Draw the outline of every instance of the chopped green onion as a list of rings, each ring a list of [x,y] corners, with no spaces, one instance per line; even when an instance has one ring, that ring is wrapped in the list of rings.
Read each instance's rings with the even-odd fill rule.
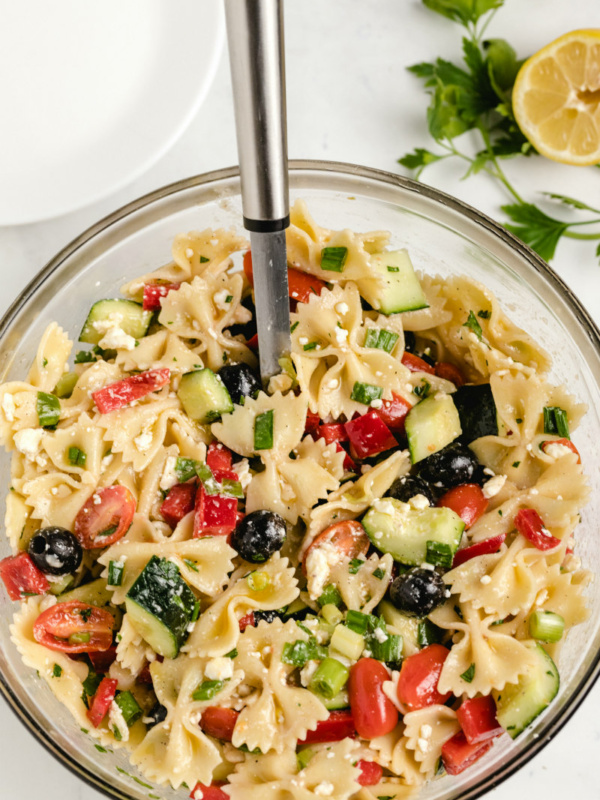
[[[368,406],[374,400],[381,399],[383,392],[383,388],[381,387],[356,381],[353,387],[351,395],[351,400],[361,403]]]
[[[310,351],[316,349],[318,345],[318,342],[314,341],[308,343],[303,346],[303,350],[306,351]]]
[[[200,254],[199,263],[208,263],[210,259]]]
[[[337,606],[333,604],[327,604],[322,607],[320,614],[323,618],[328,624],[332,625],[336,625],[343,620],[343,614]]]
[[[345,625],[337,625],[333,632],[330,643],[330,647],[350,659],[354,661],[359,659],[365,647],[365,641],[363,636]]]
[[[471,309],[467,321],[462,326],[469,328],[477,337],[481,342],[483,334],[481,326]]]
[[[69,635],[69,642],[73,644],[87,643],[90,641],[91,635],[89,632],[79,632]]]
[[[240,481],[229,479],[224,479],[221,485],[222,487],[221,494],[228,497],[232,497],[240,499],[244,499],[244,495],[241,483]]]
[[[208,465],[204,463],[201,463],[196,465],[196,473],[201,481],[207,495],[218,495],[220,492],[220,487],[213,475],[212,471]]]
[[[290,328],[290,333],[293,333],[296,329],[300,323],[298,322],[300,321],[297,321],[293,323]]]
[[[474,679],[476,667],[475,663],[471,663],[466,671],[460,675],[461,679],[470,684]]]
[[[196,476],[196,470],[200,463],[190,458],[177,457],[175,467],[175,473],[179,482],[184,483]]]
[[[75,446],[68,447],[67,456],[67,460],[70,464],[74,466],[85,467],[87,457],[86,453],[79,448]]]
[[[230,303],[233,299],[233,295],[227,295],[226,299],[225,300],[226,303]]]
[[[190,569],[196,572],[200,572],[199,571],[197,563],[192,560],[188,558],[184,558],[183,561],[186,566]]]
[[[564,618],[558,614],[553,612],[538,609],[529,616],[529,633],[535,639],[547,643],[557,643],[562,637],[564,632],[565,622]]]
[[[270,576],[267,572],[253,571],[247,577],[247,582],[250,589],[254,591],[264,591],[270,586],[271,582]]]
[[[373,328],[369,328],[366,333],[364,345],[367,348],[381,349],[387,353],[390,354],[394,348],[399,336],[397,333],[384,329],[380,330]]]
[[[200,612],[200,607],[201,609],[200,602],[196,600],[194,607],[191,617],[190,622],[194,623],[198,619]]]
[[[442,638],[444,631],[429,620],[426,619],[419,623],[418,629],[417,640],[420,647],[422,648],[435,643],[441,643]]]
[[[453,553],[452,549],[448,544],[430,540],[426,541],[426,562],[432,564],[444,567],[451,567],[453,560]]]
[[[54,426],[59,422],[61,410],[60,401],[55,395],[44,392],[38,391],[37,396],[37,414],[40,427],[50,427]]]
[[[74,359],[74,363],[77,364],[94,362],[96,361],[96,357],[94,353],[90,351],[86,351],[82,350],[77,352]]]
[[[82,685],[84,690],[84,692],[87,696],[92,697],[96,694],[98,687],[102,680],[102,676],[97,674],[94,670],[90,667],[88,674]]]
[[[366,563],[364,559],[354,558],[350,562],[348,568],[350,574],[356,574],[364,563]]]
[[[237,648],[234,648],[234,649],[225,654],[225,657],[233,659],[237,657],[238,656],[238,652]]]
[[[346,626],[351,630],[362,635],[368,632],[372,627],[371,620],[371,616],[355,610],[349,610],[346,615]]]
[[[285,643],[282,653],[282,661],[287,664],[301,668],[310,660],[323,660],[327,655],[326,649],[318,644],[316,638],[311,635],[308,641],[298,640],[292,643]]]
[[[221,691],[226,681],[218,680],[206,680],[201,683],[192,694],[192,699],[196,701],[205,701],[210,700]]]
[[[425,379],[421,379],[421,384],[413,388],[413,393],[423,399],[428,396],[429,392],[431,388],[431,384]]]
[[[52,673],[53,677],[57,677],[55,678],[61,677],[63,671],[61,666],[57,664],[53,664],[53,671]]]
[[[570,434],[568,420],[566,412],[561,407],[544,407],[543,411],[544,427],[544,433],[549,434],[554,434],[564,438],[570,439]]]
[[[402,659],[403,639],[401,635],[385,633],[387,637],[384,641],[380,641],[374,634],[368,638],[367,645],[375,659],[384,662],[398,662]]]
[[[110,560],[109,565],[107,583],[110,586],[121,586],[122,582],[124,569],[124,565],[122,562]]]
[[[328,604],[332,604],[339,607],[342,603],[342,598],[338,590],[334,584],[328,584],[321,595],[317,600],[317,602],[321,608],[322,607]]]
[[[301,771],[306,768],[308,764],[314,755],[314,751],[310,748],[305,748],[297,753],[297,760],[298,770]]]
[[[400,271],[400,268],[397,266],[387,266],[387,271],[391,273],[396,273]]]
[[[274,411],[272,409],[268,411],[256,416],[254,424],[254,450],[267,450],[273,448],[274,434]]]
[[[342,272],[348,255],[348,249],[345,247],[326,247],[321,250],[321,269],[327,271]]]
[[[115,702],[120,709],[124,719],[128,726],[131,727],[142,715],[142,710],[132,693],[129,691],[121,691],[115,697]]]
[[[292,386],[294,389],[297,385],[297,375],[292,359],[288,356],[284,356],[278,359],[278,363],[282,370],[292,381]]]
[[[319,665],[310,682],[309,687],[312,691],[326,698],[330,699],[336,696],[341,691],[348,681],[349,675],[349,670],[346,666],[336,659],[327,656]]]

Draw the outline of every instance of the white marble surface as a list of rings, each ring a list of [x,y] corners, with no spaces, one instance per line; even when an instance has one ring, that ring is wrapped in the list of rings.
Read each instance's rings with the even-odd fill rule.
[[[418,0],[288,0],[286,7],[287,59],[290,157],[346,161],[398,172],[397,158],[415,146],[429,146],[423,123],[425,100],[417,81],[406,72],[404,66],[441,55],[452,58],[460,48],[460,31],[449,22],[425,10]],[[180,178],[236,163],[236,152],[228,65],[224,56],[206,102],[182,138],[162,160],[136,182],[103,201],[65,217],[21,227],[0,228],[0,260],[3,285],[0,306],[2,312],[42,265],[73,237],[106,214],[138,196]],[[600,742],[600,686],[596,687],[559,737],[519,773],[491,793],[495,800],[509,800],[515,796],[539,800],[569,795],[575,789],[580,800],[595,800],[600,794],[596,768]],[[100,795],[69,774],[35,742],[4,704],[0,703],[0,797],[4,800],[23,800],[34,797],[46,800],[99,800]],[[523,56],[568,30],[600,25],[600,8],[595,0],[508,0],[488,33],[509,38]],[[597,206],[599,171],[568,168],[539,160],[508,164],[508,172],[525,192],[549,190],[572,194]],[[589,242],[566,241],[560,244],[554,266],[600,324],[600,267]],[[505,195],[483,175],[461,182],[460,166],[446,164],[432,168],[425,176],[427,181],[496,217]]]

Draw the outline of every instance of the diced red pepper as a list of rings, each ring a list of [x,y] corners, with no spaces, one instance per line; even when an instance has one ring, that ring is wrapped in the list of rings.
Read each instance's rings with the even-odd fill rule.
[[[169,283],[167,284],[145,284],[143,291],[143,309],[153,311],[161,309],[161,299],[167,295],[171,291],[180,289],[180,283]]]
[[[469,546],[457,551],[454,556],[452,566],[454,568],[477,556],[492,554],[497,552],[506,539],[506,534],[503,533],[496,536]]]
[[[299,302],[305,303],[309,301],[311,295],[320,295],[323,289],[326,288],[326,283],[315,276],[292,267],[288,267],[288,291],[289,297]],[[247,251],[244,256],[243,263],[244,271],[249,282],[253,286],[253,272],[251,251]]]
[[[564,438],[559,439],[547,440],[542,442],[541,447],[544,452],[547,452],[547,447],[551,445],[561,445],[571,450],[577,457],[577,463],[581,463],[581,458],[578,450],[571,440]]]
[[[117,680],[107,678],[103,678],[91,702],[87,715],[94,727],[98,727],[108,712],[115,696],[118,684]]]
[[[496,706],[492,695],[464,700],[457,712],[457,718],[468,743],[472,745],[478,745],[500,735],[505,731],[496,719]]]
[[[209,445],[206,457],[206,463],[212,471],[217,470],[232,470],[232,454],[229,449],[219,442],[214,441]]]
[[[174,485],[163,502],[160,511],[162,516],[169,526],[173,528],[189,513],[194,510],[197,487],[195,482],[193,482]]]
[[[150,670],[150,663],[146,663],[142,670],[138,675],[136,679],[138,682],[147,685],[152,685],[153,683],[152,676]]]
[[[237,499],[218,495],[208,495],[201,483],[196,495],[193,537],[196,538],[208,536],[227,536],[235,529],[237,522]]]
[[[111,665],[116,659],[116,646],[112,646],[104,651],[89,652],[88,656],[95,671],[100,674],[104,674],[108,672]]]
[[[203,731],[209,735],[222,741],[231,741],[234,729],[240,712],[230,708],[215,707],[209,706],[203,713],[200,722],[200,726]]]
[[[532,509],[521,509],[516,515],[514,519],[515,526],[520,533],[538,549],[544,551],[552,549],[560,545],[561,540],[553,536],[545,527],[542,519],[536,510]]]
[[[259,344],[258,339],[258,334],[254,334],[250,339],[246,341],[246,346],[250,349],[257,352]]]
[[[493,742],[489,740],[480,744],[473,745],[469,744],[463,732],[460,731],[442,745],[441,755],[444,766],[449,775],[456,775],[461,773],[474,763],[488,751],[492,747]]]
[[[349,437],[352,457],[362,459],[376,455],[387,450],[398,446],[398,442],[376,412],[372,411],[366,414],[345,423],[345,429]]]
[[[458,387],[462,386],[464,383],[463,377],[458,368],[453,364],[446,362],[438,362],[435,366],[434,371],[436,376],[451,382]]]
[[[411,404],[400,395],[393,393],[391,400],[383,400],[383,404],[381,408],[375,410],[378,416],[394,434],[404,435],[405,431],[405,420],[408,413],[412,408]]]
[[[348,441],[348,435],[343,424],[341,423],[324,423],[319,426],[317,433],[318,438],[324,438],[327,444],[331,444],[333,442],[341,442]]]
[[[49,591],[50,586],[46,577],[36,566],[29,555],[23,552],[15,556],[10,556],[0,561],[0,577],[3,581],[10,599],[14,601],[22,599],[27,596],[44,594]]]
[[[241,633],[248,627],[255,627],[255,620],[254,615],[252,611],[251,611],[239,619],[239,627]]]
[[[139,399],[161,388],[170,382],[170,371],[166,368],[147,371],[127,378],[104,387],[92,393],[92,397],[100,413],[108,413],[114,410],[122,408]]]
[[[313,436],[313,439],[318,439],[317,430],[320,425],[320,418],[318,414],[310,411],[310,408],[307,412],[307,415],[305,425],[305,434]]]
[[[356,738],[356,731],[351,710],[342,710],[340,711],[331,711],[329,716],[326,720],[318,722],[315,731],[308,731],[305,738],[298,741],[299,745],[311,743],[318,743],[340,741],[346,737]]]
[[[435,368],[432,366],[423,359],[409,352],[405,351],[400,362],[412,372],[424,372],[430,374],[435,374]]]
[[[204,800],[229,800],[229,796],[220,788],[227,784],[224,782],[213,782],[209,787],[199,782],[198,782],[192,791],[190,795],[191,800],[195,800],[200,797]]]
[[[240,476],[232,470],[226,469],[213,469],[212,472],[215,479],[219,484],[226,480],[238,481]]]
[[[488,508],[489,502],[485,497],[481,488],[476,484],[463,484],[453,488],[444,494],[438,501],[436,506],[450,508],[462,519],[467,529],[471,527],[485,512]]]
[[[339,442],[336,442],[336,452],[344,452],[345,454],[343,464],[343,468],[345,472],[351,472],[358,473],[358,468],[355,462],[345,450]]]
[[[377,762],[364,760],[360,759],[357,763],[360,773],[356,781],[362,786],[370,786],[375,785],[380,782],[383,774],[383,769]]]

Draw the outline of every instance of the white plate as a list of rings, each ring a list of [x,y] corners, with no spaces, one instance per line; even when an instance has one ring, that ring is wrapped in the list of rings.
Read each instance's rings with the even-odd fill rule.
[[[127,184],[152,165],[174,143],[197,112],[214,78],[224,40],[223,4],[218,0],[108,0],[97,2],[77,0],[0,0],[0,225],[20,224],[63,214],[97,200]]]

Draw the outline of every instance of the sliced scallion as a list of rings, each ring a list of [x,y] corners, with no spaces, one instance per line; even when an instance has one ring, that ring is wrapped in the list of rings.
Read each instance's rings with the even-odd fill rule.
[[[330,642],[330,647],[346,657],[354,661],[359,659],[365,647],[365,641],[363,636],[348,627],[344,625],[337,625],[333,632]]]
[[[177,457],[175,465],[175,473],[179,482],[183,483],[196,476],[196,469],[199,463],[193,459],[180,457]]]
[[[569,423],[566,412],[561,407],[544,407],[543,411],[544,427],[544,433],[549,434],[554,434],[564,438],[570,439]]]
[[[529,616],[529,632],[533,639],[547,643],[557,643],[562,637],[564,632],[565,622],[564,618],[558,614],[554,612],[538,609]]]
[[[381,387],[356,381],[353,387],[351,395],[351,400],[361,403],[368,406],[374,400],[381,399],[383,392],[383,388]]]
[[[297,760],[298,770],[300,771],[306,768],[315,753],[311,748],[304,748],[297,753]]]
[[[369,328],[366,333],[364,347],[369,348],[380,349],[390,354],[394,348],[399,336],[397,333],[384,329]]]
[[[124,564],[119,561],[113,561],[112,559],[109,563],[107,583],[110,586],[121,586],[123,577],[124,568]]]
[[[327,271],[342,272],[348,255],[348,248],[339,246],[341,247],[326,247],[321,250],[321,269]]]
[[[337,606],[333,604],[327,604],[322,607],[320,614],[323,618],[328,624],[332,625],[336,625],[343,620],[343,614]]]
[[[326,698],[330,699],[336,696],[341,691],[348,681],[349,674],[349,670],[346,666],[336,659],[327,656],[319,665],[310,682],[309,687],[312,691]]]
[[[273,448],[274,434],[274,411],[272,409],[256,416],[254,426],[254,450],[267,450]]]
[[[40,427],[53,427],[59,422],[61,410],[60,401],[55,395],[39,391],[37,394],[37,414]]]
[[[221,691],[226,681],[218,680],[206,680],[201,683],[192,694],[192,699],[196,701],[205,701],[210,700]]]
[[[259,571],[253,571],[247,577],[247,582],[250,589],[254,591],[264,591],[270,586],[271,580],[268,573]]]
[[[67,456],[67,462],[73,466],[85,467],[87,456],[85,452],[79,448],[75,446],[68,447]]]
[[[196,473],[201,481],[207,495],[218,495],[220,492],[220,487],[213,475],[212,471],[208,465],[204,463],[200,463],[196,465]]]
[[[142,716],[142,710],[132,693],[129,691],[121,691],[115,697],[115,702],[119,707],[127,725],[130,727]]]
[[[342,604],[342,599],[338,590],[334,584],[328,584],[325,588],[322,594],[317,600],[320,607],[330,604],[332,604],[338,607]]]

